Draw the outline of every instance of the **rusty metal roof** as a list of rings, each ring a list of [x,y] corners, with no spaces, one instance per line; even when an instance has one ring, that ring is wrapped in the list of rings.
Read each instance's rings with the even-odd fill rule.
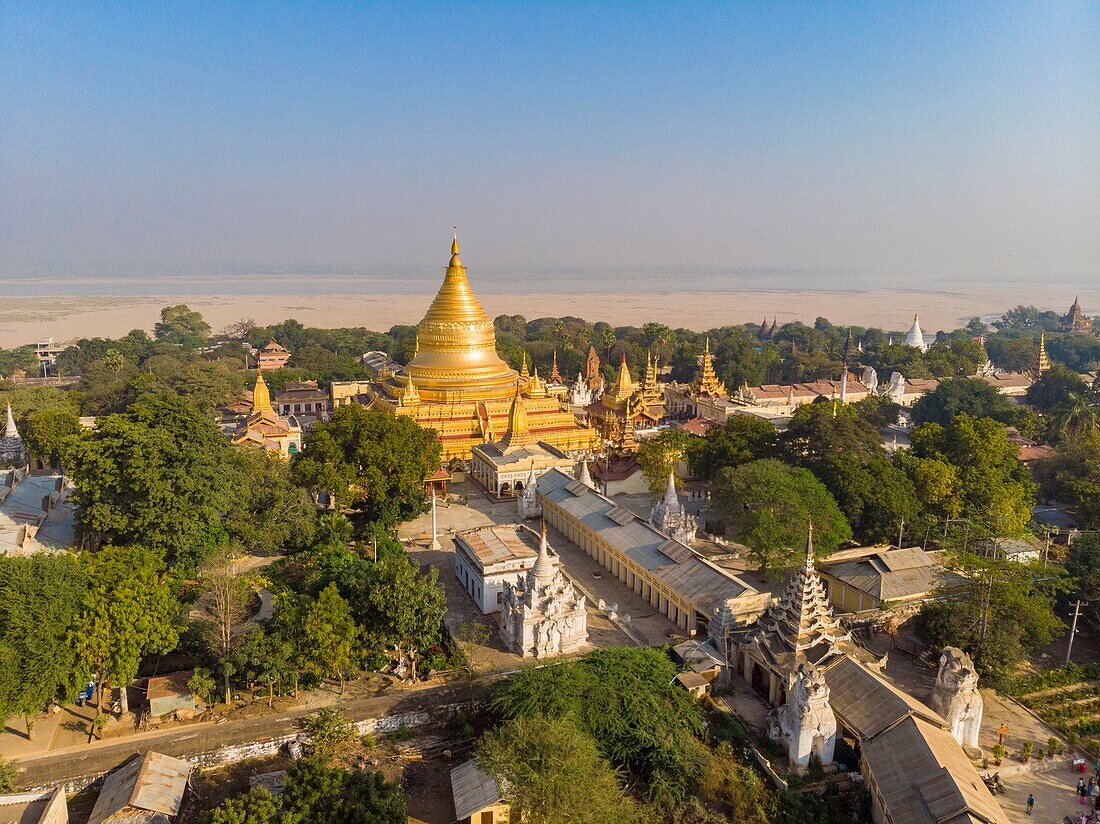
[[[188,762],[155,752],[147,752],[143,758],[137,754],[105,778],[102,788],[88,820],[88,824],[149,819],[148,813],[160,813],[171,817],[178,814],[192,768]]]

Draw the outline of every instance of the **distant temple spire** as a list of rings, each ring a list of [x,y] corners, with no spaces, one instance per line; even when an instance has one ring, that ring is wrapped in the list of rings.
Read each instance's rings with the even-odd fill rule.
[[[254,412],[263,411],[272,411],[272,406],[270,392],[262,374],[262,368],[258,367],[253,392],[253,400],[252,407]]]
[[[1038,351],[1036,357],[1032,370],[1033,375],[1033,379],[1038,380],[1044,373],[1050,369],[1050,361],[1045,346],[1045,330],[1040,335]]]

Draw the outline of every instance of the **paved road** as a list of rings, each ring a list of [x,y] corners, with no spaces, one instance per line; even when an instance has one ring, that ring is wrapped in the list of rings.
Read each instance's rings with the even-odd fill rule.
[[[299,719],[315,711],[310,708],[295,708],[281,713],[222,723],[205,722],[134,734],[121,739],[109,739],[17,760],[16,765],[24,770],[18,784],[25,788],[55,785],[108,771],[134,753],[152,750],[178,757],[207,752],[228,746],[268,740],[296,732]],[[482,699],[487,697],[494,679],[483,679],[472,683],[451,683],[383,696],[351,700],[335,706],[351,721],[428,709],[433,707]]]

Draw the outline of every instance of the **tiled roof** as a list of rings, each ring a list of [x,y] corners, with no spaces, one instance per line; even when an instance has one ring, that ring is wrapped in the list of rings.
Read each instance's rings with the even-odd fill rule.
[[[483,569],[509,560],[533,559],[537,557],[538,538],[532,530],[518,524],[514,525],[488,526],[464,531],[457,534],[455,538],[468,549],[471,555],[481,564]]]

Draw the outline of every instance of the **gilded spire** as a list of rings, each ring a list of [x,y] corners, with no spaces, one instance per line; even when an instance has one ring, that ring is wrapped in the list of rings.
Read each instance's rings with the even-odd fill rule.
[[[448,269],[460,269],[464,270],[460,256],[460,250],[459,243],[457,239],[457,226],[453,226],[453,240],[451,250],[451,256]]]
[[[419,404],[421,399],[412,379],[410,375],[401,397],[401,406],[409,406]]]
[[[530,442],[530,435],[526,409],[520,391],[520,387],[517,382],[515,393],[509,411],[506,432],[502,440],[503,448],[505,452],[525,446]]]
[[[526,381],[530,376],[528,369],[528,363],[525,350],[522,353],[521,368],[519,372],[519,375],[522,380]]]
[[[263,378],[262,374],[262,370],[258,365],[257,370],[256,380],[253,391],[253,400],[252,404],[253,412],[268,411],[273,411],[271,401],[270,391]]]
[[[700,394],[715,397],[727,395],[727,390],[725,386],[718,378],[713,365],[713,357],[710,352],[708,336],[705,340],[704,352],[700,360],[700,370],[695,385],[695,391]]]
[[[624,351],[621,355],[621,360],[615,387],[610,394],[616,398],[625,399],[633,392],[634,386],[629,370],[625,353]]]
[[[1050,369],[1050,361],[1045,346],[1045,330],[1040,333],[1039,346],[1035,362],[1033,368],[1033,378],[1036,380]]]
[[[556,347],[553,351],[552,360],[552,367],[550,377],[551,382],[558,384],[564,383],[561,375],[559,369],[556,354]]]

